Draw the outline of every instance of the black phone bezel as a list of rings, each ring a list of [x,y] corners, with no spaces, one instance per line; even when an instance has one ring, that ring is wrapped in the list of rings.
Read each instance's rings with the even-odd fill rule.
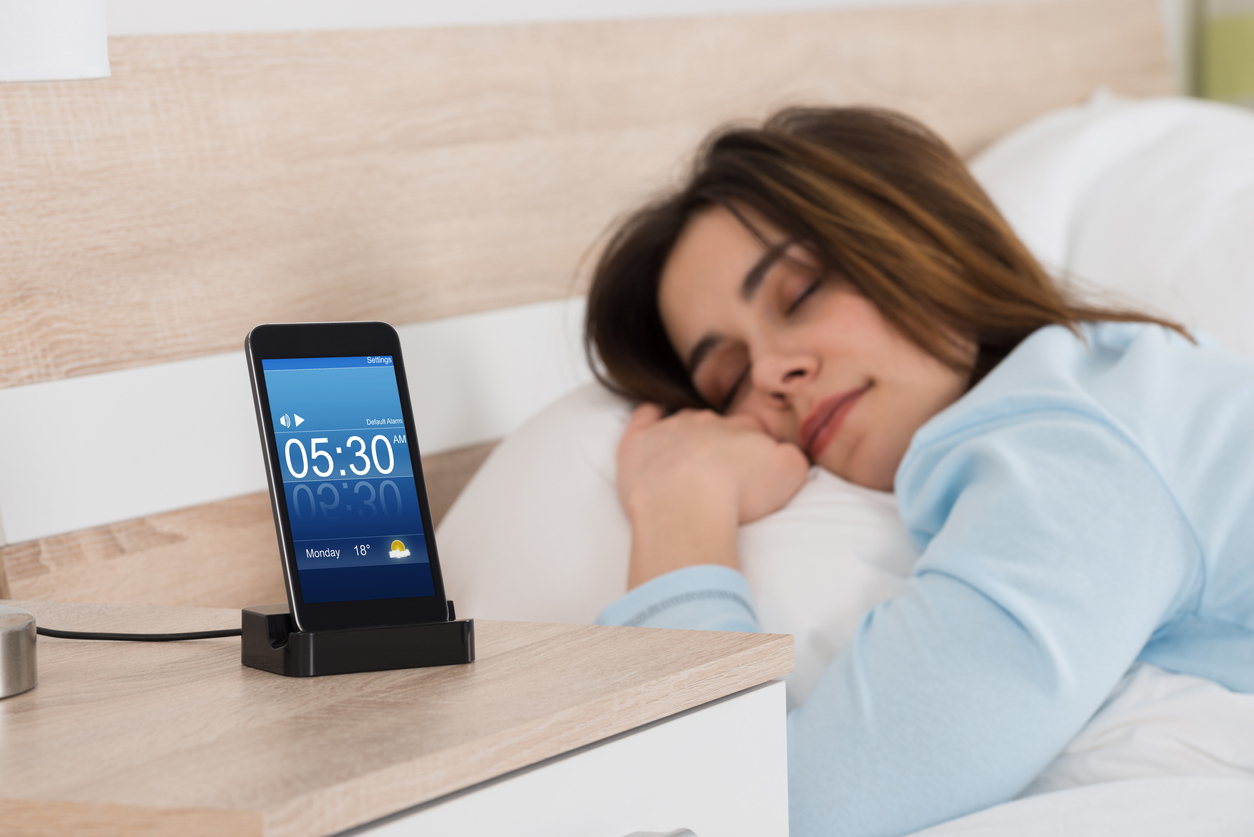
[[[259,429],[265,451],[266,468],[289,606],[298,631],[313,631],[448,621],[448,609],[432,523],[399,336],[390,324],[374,321],[258,325],[247,335],[245,346]],[[268,359],[365,356],[370,355],[392,355],[421,515],[434,590],[432,596],[305,603],[302,597],[286,500],[282,485],[279,455],[261,361]]]

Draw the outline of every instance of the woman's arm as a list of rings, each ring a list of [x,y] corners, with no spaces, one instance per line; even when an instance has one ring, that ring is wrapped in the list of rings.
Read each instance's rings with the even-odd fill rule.
[[[1186,520],[1149,462],[1113,429],[1095,420],[1062,412],[975,428],[913,451],[899,473],[898,496],[906,524],[926,548],[904,592],[866,615],[851,645],[834,662],[806,702],[788,717],[792,835],[901,835],[1011,799],[1059,752],[1095,711],[1159,626],[1187,604],[1200,587],[1200,552]]]

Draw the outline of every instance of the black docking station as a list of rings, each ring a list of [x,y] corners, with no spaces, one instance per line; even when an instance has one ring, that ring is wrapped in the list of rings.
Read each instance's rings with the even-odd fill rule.
[[[287,603],[247,607],[242,610],[241,661],[243,665],[290,677],[304,677],[470,663],[474,661],[474,619],[467,619],[417,624],[303,632],[295,630]],[[448,611],[453,615],[452,602]]]

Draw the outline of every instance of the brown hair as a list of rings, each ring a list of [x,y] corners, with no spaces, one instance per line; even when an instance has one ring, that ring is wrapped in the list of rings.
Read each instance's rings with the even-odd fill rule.
[[[656,302],[662,269],[682,230],[694,215],[712,206],[724,206],[743,220],[745,207],[809,249],[827,272],[847,279],[896,329],[926,351],[958,370],[970,364],[954,335],[973,338],[979,349],[970,380],[973,386],[1025,338],[1043,325],[1062,324],[1076,331],[1079,321],[1153,322],[1189,336],[1180,325],[1131,310],[1082,304],[1056,283],[1025,248],[959,158],[941,139],[912,118],[890,111],[866,108],[790,108],[775,114],[760,127],[725,129],[708,138],[684,187],[630,215],[612,237],[598,262],[588,300],[584,345],[601,381],[621,394],[673,408],[706,406],[667,337]]]

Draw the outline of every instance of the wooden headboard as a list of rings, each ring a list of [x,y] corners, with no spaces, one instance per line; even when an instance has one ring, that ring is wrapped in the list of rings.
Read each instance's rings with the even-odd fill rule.
[[[965,155],[1047,110],[1081,101],[1100,84],[1130,96],[1174,93],[1156,0],[1044,0],[698,18],[335,32],[118,37],[109,40],[113,77],[102,81],[0,85],[0,415],[26,417],[67,397],[58,387],[127,381],[142,394],[148,370],[197,369],[170,364],[239,351],[246,331],[258,322],[376,318],[407,325],[579,295],[596,241],[616,216],[672,181],[703,134],[727,120],[755,119],[789,103],[872,104],[902,109],[934,127]],[[0,460],[0,517],[11,541],[0,548],[0,597],[228,606],[283,600],[269,501],[254,483],[236,498],[198,490],[195,473],[163,473],[160,455],[117,460],[117,484],[157,479],[181,484],[177,509],[112,498],[103,522],[76,508],[42,527],[29,527],[16,499],[58,503],[58,481],[92,461],[59,462],[56,439],[29,439],[49,465],[47,478],[13,477]],[[424,464],[437,513],[443,512],[492,444],[479,438],[473,446],[431,451]],[[116,422],[144,422],[147,401],[129,397],[107,407]],[[208,431],[196,442],[211,459],[228,443]],[[167,427],[152,429],[154,447],[187,443]],[[83,415],[79,427],[88,433],[96,415]]]

